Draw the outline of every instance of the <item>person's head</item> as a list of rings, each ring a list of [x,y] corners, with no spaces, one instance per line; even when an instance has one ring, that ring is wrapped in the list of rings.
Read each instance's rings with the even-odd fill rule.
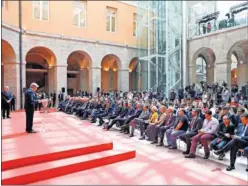
[[[248,113],[243,113],[245,114],[241,115],[241,121],[243,124],[244,125],[248,125]]]
[[[243,115],[245,113],[245,109],[241,108],[239,110],[238,108],[237,114],[239,115]]]
[[[150,106],[146,105],[144,106],[143,107],[143,111],[146,111],[150,108],[148,107]]]
[[[168,115],[169,114],[172,114],[174,112],[174,108],[173,107],[169,107],[167,110]]]
[[[228,126],[230,122],[230,119],[226,114],[223,118],[223,123],[227,126]]]
[[[161,106],[160,108],[160,112],[163,113],[167,112],[166,111],[166,107],[165,106]]]
[[[197,117],[199,114],[200,110],[196,109],[193,109],[191,113],[192,113],[192,117]]]
[[[205,113],[205,117],[208,121],[209,120],[212,118],[212,111],[211,110],[207,110]]]
[[[155,106],[153,106],[151,110],[152,110],[153,113],[158,111],[157,107]]]
[[[178,116],[180,117],[184,115],[185,113],[184,109],[179,109],[178,112]]]
[[[130,108],[132,108],[132,103],[130,101],[128,104],[129,109]]]
[[[141,104],[139,103],[137,103],[136,106],[137,109],[140,109],[141,108]]]
[[[36,91],[39,86],[37,85],[39,84],[37,84],[33,82],[33,83],[30,84],[30,88],[34,91]]]
[[[8,92],[9,91],[9,87],[7,86],[5,86],[4,89],[5,92]]]
[[[226,106],[224,107],[223,107],[222,111],[224,115],[227,115],[229,112],[230,108]]]

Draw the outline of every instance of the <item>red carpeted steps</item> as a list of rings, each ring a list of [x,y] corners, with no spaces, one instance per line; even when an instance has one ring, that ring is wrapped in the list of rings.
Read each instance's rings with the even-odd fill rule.
[[[134,158],[136,155],[135,151],[122,152],[114,150],[110,151],[105,151],[97,153],[86,155],[74,157],[71,158],[58,160],[53,162],[49,162],[21,168],[14,170],[4,171],[2,177],[3,175],[2,185],[17,184],[28,184],[33,183],[44,180],[70,174],[81,171],[112,164]],[[36,172],[33,171],[36,170]]]
[[[2,162],[2,171],[4,171],[16,168],[20,168],[20,167],[32,165],[52,161],[68,158],[77,156],[89,154],[103,151],[108,150],[112,150],[113,148],[113,143],[106,143],[102,144],[96,145],[86,147],[69,150],[67,150],[51,153],[39,155],[23,158]]]

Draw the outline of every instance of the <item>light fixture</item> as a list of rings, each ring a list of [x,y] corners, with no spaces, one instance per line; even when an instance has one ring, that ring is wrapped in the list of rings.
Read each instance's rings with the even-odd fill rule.
[[[132,71],[132,69],[129,69],[130,74]]]
[[[116,72],[118,70],[115,68],[113,68],[113,71]]]
[[[104,68],[104,71],[109,71],[109,68]]]

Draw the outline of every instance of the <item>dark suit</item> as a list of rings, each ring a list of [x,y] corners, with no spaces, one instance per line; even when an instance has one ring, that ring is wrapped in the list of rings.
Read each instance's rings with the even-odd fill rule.
[[[167,115],[165,121],[165,125],[163,126],[162,124],[161,127],[159,129],[160,143],[163,144],[164,136],[165,132],[170,128],[175,126],[177,124],[177,120],[176,115],[175,117],[172,113],[171,115]]]
[[[117,118],[113,119],[110,124],[109,124],[107,128],[110,129],[114,124],[118,122],[121,126],[122,124],[123,126],[124,122],[128,116],[133,115],[131,114],[135,111],[134,110],[133,108],[125,108],[120,114]]]
[[[219,126],[218,137],[211,142],[210,145],[213,148],[211,149],[217,150],[221,149],[232,139],[227,137],[224,135],[227,133],[231,135],[234,135],[235,126],[231,123],[226,127],[224,123],[221,123],[220,128]]]
[[[28,89],[27,91],[26,89],[25,96],[25,103],[24,107],[26,114],[26,131],[28,132],[32,131],[33,123],[33,118],[34,114],[35,104],[37,101],[35,93],[31,90],[33,89]]]
[[[240,124],[238,125],[237,134],[235,134],[241,138],[234,138],[230,141],[227,144],[222,150],[222,151],[226,152],[230,150],[231,151],[230,156],[230,161],[231,165],[234,165],[236,160],[236,155],[239,149],[243,149],[248,146],[248,125],[244,126],[243,124]]]
[[[7,111],[7,118],[9,118],[10,110],[10,106],[11,102],[9,103],[7,103],[7,101],[11,101],[12,100],[12,96],[11,92],[8,91],[8,92],[3,91],[1,94],[2,98],[2,117],[5,118],[5,114]]]
[[[133,114],[128,117],[125,121],[123,126],[122,127],[123,130],[125,131],[129,131],[129,125],[131,121],[135,118],[138,118],[141,113],[142,113],[142,109],[136,109]]]
[[[139,118],[134,118],[130,123],[129,125],[131,126],[131,134],[135,133],[134,132],[135,126],[139,125],[138,126],[139,128],[141,124],[142,126],[142,123],[146,123],[144,121],[149,119],[150,114],[149,110],[145,111],[142,111],[138,117]]]
[[[203,123],[203,121],[201,117],[197,117],[194,121],[194,118],[191,119],[190,125],[187,132],[179,137],[180,139],[181,140],[185,142],[187,146],[186,152],[189,152],[191,145],[191,138],[197,134],[198,134],[198,129],[199,131],[202,127]]]

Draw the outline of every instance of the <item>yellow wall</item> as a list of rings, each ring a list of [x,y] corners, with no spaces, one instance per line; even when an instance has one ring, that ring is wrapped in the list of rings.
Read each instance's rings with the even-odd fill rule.
[[[6,8],[2,8],[2,22],[17,27],[19,26],[19,2],[17,1],[5,1]]]
[[[116,1],[87,1],[86,4],[87,13],[86,14],[86,28],[77,27],[73,25],[73,5],[72,1],[49,1],[49,21],[41,20],[37,20],[33,18],[32,1],[22,1],[23,13],[23,28],[29,31],[35,31],[54,34],[62,34],[65,36],[79,37],[81,38],[94,40],[114,42],[115,43],[136,46],[136,38],[133,34],[133,13],[136,13],[136,7],[120,2]],[[9,7],[5,10],[3,10],[3,22],[11,25],[18,26],[18,1],[7,1]],[[115,33],[109,32],[106,31],[106,6],[112,7],[117,9],[117,24]]]

